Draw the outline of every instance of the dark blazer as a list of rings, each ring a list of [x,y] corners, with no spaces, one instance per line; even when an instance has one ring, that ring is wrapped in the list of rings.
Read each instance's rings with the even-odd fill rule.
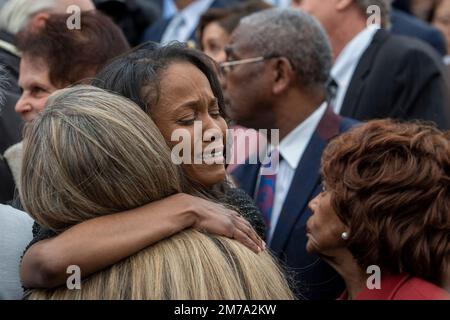
[[[0,204],[6,204],[14,200],[15,193],[15,183],[12,174],[6,161],[0,153]]]
[[[342,105],[341,115],[360,120],[365,120],[390,117],[407,120],[417,119],[433,121],[442,129],[450,129],[450,106],[448,92],[448,79],[446,69],[439,56],[429,46],[418,40],[406,37],[393,35],[386,31],[379,29],[375,35],[370,45],[361,58],[354,73]]]
[[[15,93],[21,93],[17,86],[18,79],[19,75],[19,71],[20,59],[17,55],[0,46],[0,63],[6,71],[8,79],[10,80],[13,86],[9,91],[13,91]],[[0,31],[0,40],[12,45],[15,45],[15,37],[12,35],[4,31]]]
[[[6,93],[5,98],[5,103],[0,105],[0,154],[3,154],[7,148],[17,143],[22,140],[22,133],[23,123],[19,115],[15,111],[15,105],[19,97],[20,96],[10,93]]]
[[[439,30],[425,23],[419,19],[413,16],[403,12],[399,10],[393,9],[391,13],[391,19],[392,27],[390,31],[394,34],[407,36],[416,38],[428,43],[431,46],[442,56],[445,56],[447,53],[447,48],[444,36],[442,34]]]
[[[166,29],[170,23],[172,21],[173,17],[166,19],[161,19],[157,21],[152,25],[146,29],[142,38],[142,42],[152,41],[155,42],[161,42],[163,36]],[[238,2],[239,1],[233,0],[216,0],[211,4],[210,8],[222,8],[230,6]],[[191,35],[190,35],[189,39],[197,43],[196,35],[196,31],[195,29]]]
[[[342,279],[328,264],[314,255],[309,255],[306,251],[306,223],[311,214],[308,204],[321,190],[320,167],[322,153],[328,142],[334,137],[347,130],[357,122],[338,116],[329,108],[325,113],[311,139],[298,166],[281,212],[270,246],[274,255],[279,258],[281,263],[288,267],[288,272],[292,274],[293,288],[299,298],[304,298],[316,300],[321,299],[335,299],[342,293],[344,286]],[[254,196],[260,165],[245,164],[238,167],[231,173],[239,187],[245,190],[249,195]]]

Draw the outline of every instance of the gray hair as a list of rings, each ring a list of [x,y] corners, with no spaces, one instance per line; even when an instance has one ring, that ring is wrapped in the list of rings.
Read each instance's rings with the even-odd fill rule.
[[[56,0],[10,0],[4,4],[0,11],[0,30],[6,31],[14,35],[21,31],[23,28],[27,26],[31,19],[34,15],[40,12],[47,11],[51,10],[57,6]]]
[[[306,87],[314,87],[320,85],[325,85],[328,79],[332,65],[332,54],[331,47],[326,34],[319,22],[315,18],[301,10],[285,9],[276,8],[259,12],[251,15],[241,20],[240,27],[248,28],[253,31],[248,40],[254,49],[264,56],[281,56],[287,58],[296,72],[301,84]]]
[[[388,27],[390,24],[390,16],[391,6],[392,0],[355,0],[355,2],[358,6],[362,10],[364,14],[369,15],[368,8],[372,6],[376,6],[380,9],[381,19],[381,26],[384,27]]]

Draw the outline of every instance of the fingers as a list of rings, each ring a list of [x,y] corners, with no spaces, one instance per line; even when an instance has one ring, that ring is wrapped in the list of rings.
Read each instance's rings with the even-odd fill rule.
[[[251,250],[258,254],[259,253],[261,252],[261,248],[245,233],[242,231],[238,229],[235,229],[233,236],[233,238],[241,243],[247,247]]]
[[[264,242],[251,225],[246,219],[241,216],[240,215],[237,219],[243,224],[243,226],[240,230],[244,232],[262,249],[260,250],[265,250],[266,248],[265,242]]]
[[[265,250],[265,244],[263,241],[252,227],[248,221],[241,217],[238,219],[236,219],[235,225],[236,229],[240,231],[244,234],[259,248],[258,252]]]

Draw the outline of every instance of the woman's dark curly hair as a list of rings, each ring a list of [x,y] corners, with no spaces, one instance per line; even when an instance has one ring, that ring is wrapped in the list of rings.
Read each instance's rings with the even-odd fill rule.
[[[439,285],[449,262],[450,246],[450,141],[448,136],[431,125],[416,123],[402,123],[391,120],[375,120],[355,128],[333,140],[324,151],[322,162],[322,173],[325,185],[331,193],[331,204],[341,221],[348,226],[351,237],[347,243],[349,249],[363,270],[372,265],[377,265],[383,270],[393,273],[405,273],[425,279]]]

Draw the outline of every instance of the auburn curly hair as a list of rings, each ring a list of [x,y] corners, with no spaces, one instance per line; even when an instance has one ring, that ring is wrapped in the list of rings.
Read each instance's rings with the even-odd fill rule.
[[[372,264],[392,273],[406,273],[432,282],[439,285],[449,263],[450,249],[450,144],[449,135],[440,131],[431,125],[416,122],[412,123],[402,123],[391,120],[375,120],[359,126],[333,140],[324,151],[322,162],[322,174],[325,185],[331,193],[331,205],[342,222],[347,225],[351,236],[347,243],[350,251],[363,271]]]

